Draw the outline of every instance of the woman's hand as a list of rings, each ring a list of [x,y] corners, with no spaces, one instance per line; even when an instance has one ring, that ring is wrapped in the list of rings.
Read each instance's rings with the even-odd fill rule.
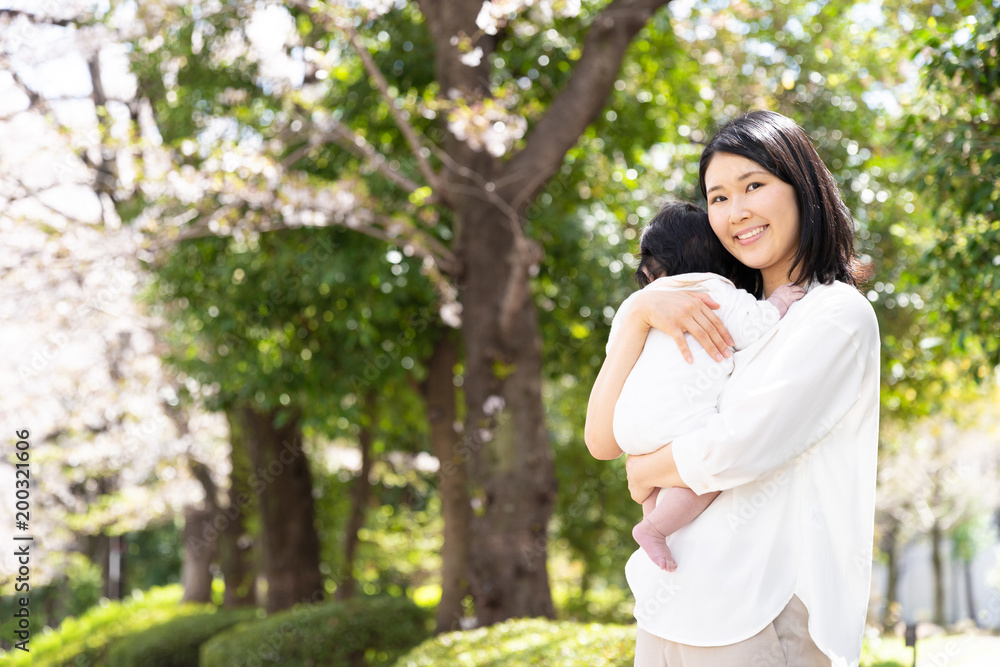
[[[637,503],[642,504],[649,496],[656,487],[649,484],[643,480],[641,459],[649,455],[629,455],[626,460],[626,467],[628,482],[628,486],[632,499]]]
[[[679,487],[689,488],[679,476],[673,456],[670,443],[651,453],[643,455],[629,455],[626,460],[626,469],[630,494],[634,501],[641,504],[649,495],[654,488]]]
[[[716,361],[721,361],[732,354],[730,349],[734,342],[722,321],[714,311],[720,307],[708,294],[690,291],[668,291],[646,290],[637,296],[633,311],[648,326],[664,331],[674,339],[680,351],[688,363],[693,363],[693,358],[684,334],[691,334]]]

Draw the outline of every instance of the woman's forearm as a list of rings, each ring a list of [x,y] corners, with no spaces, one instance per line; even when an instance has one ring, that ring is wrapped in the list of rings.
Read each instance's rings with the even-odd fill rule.
[[[592,455],[597,459],[608,460],[619,457],[622,451],[614,436],[613,425],[615,407],[625,382],[644,346],[649,327],[633,308],[623,321],[620,333],[614,339],[592,389],[588,404],[585,426],[585,442]]]

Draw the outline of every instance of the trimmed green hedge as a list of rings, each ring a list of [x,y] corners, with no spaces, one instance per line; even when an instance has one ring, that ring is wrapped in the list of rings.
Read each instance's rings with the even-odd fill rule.
[[[531,665],[543,665],[547,667],[631,667],[634,659],[636,625],[592,624],[540,619],[519,619],[485,628],[440,635],[428,640],[400,658],[393,667],[519,667]],[[902,639],[893,637],[865,639],[860,667],[906,667],[912,659],[911,649],[904,649]],[[944,648],[944,642],[952,638],[928,638],[922,644],[924,651]]]
[[[548,667],[631,667],[634,659],[635,625],[584,624],[567,621],[551,621],[543,619],[519,619],[476,630],[443,634],[425,642],[399,659],[394,667],[427,667],[445,665],[460,667],[522,667],[526,665],[544,665]]]
[[[243,621],[249,621],[258,616],[258,609],[247,609],[210,611],[194,615],[175,618],[137,633],[127,635],[114,641],[109,648],[106,667],[191,667],[199,665],[199,653],[201,646],[215,635]]]
[[[62,622],[57,630],[48,630],[31,639],[29,654],[17,650],[6,656],[0,651],[0,658],[10,658],[8,663],[15,666],[50,667],[91,667],[104,664],[109,646],[115,639],[159,624],[180,616],[203,613],[206,605],[180,604],[183,593],[182,587],[175,584],[137,593],[123,601],[104,600],[77,618],[69,617]]]
[[[390,665],[400,655],[431,635],[433,622],[431,612],[419,607],[407,598],[375,597],[308,605],[300,605],[260,620],[243,623],[218,635],[201,647],[200,667],[260,667],[279,663],[283,667],[316,667],[328,665]]]

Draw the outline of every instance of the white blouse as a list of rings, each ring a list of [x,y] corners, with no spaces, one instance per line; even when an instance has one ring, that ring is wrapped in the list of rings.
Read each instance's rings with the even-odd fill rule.
[[[735,370],[719,401],[719,414],[710,417],[705,427],[673,440],[673,453],[680,476],[695,492],[724,491],[699,518],[667,538],[678,568],[672,573],[661,570],[639,548],[626,564],[626,575],[636,601],[634,614],[641,629],[668,640],[696,646],[720,646],[748,639],[767,626],[796,594],[809,610],[809,634],[834,665],[858,665],[869,594],[872,558],[879,405],[879,336],[876,318],[869,303],[854,287],[838,283],[812,286],[807,295],[791,307],[783,320],[752,345],[734,354]]]

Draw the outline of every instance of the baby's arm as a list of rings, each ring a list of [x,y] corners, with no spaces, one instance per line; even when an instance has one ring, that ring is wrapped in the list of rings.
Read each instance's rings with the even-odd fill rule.
[[[805,289],[792,283],[788,283],[777,287],[766,301],[778,308],[779,318],[784,317],[790,305],[794,302],[802,298],[806,293]]]
[[[663,569],[669,571],[675,570],[677,566],[665,542],[666,537],[694,520],[713,502],[720,492],[710,492],[699,496],[689,489],[681,487],[671,487],[654,490],[643,504],[644,514],[647,510],[647,504],[655,504],[657,493],[665,496],[645,517],[633,530],[633,536],[654,563]]]

